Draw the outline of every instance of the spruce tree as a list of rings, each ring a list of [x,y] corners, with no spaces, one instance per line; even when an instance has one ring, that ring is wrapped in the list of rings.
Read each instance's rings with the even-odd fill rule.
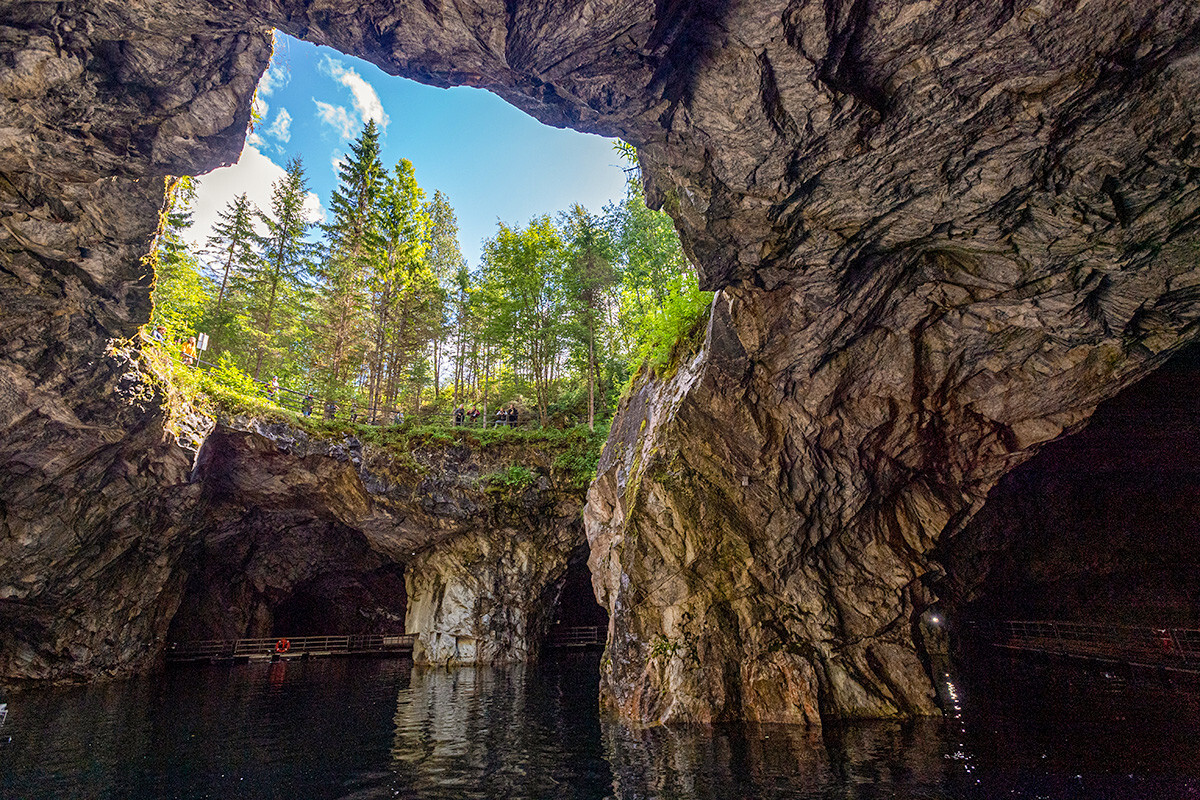
[[[224,209],[218,212],[218,220],[207,242],[207,252],[212,261],[211,271],[214,276],[220,275],[218,291],[211,317],[214,324],[211,350],[214,358],[218,351],[218,343],[225,338],[221,334],[230,324],[232,315],[225,309],[232,276],[235,282],[244,272],[253,267],[257,256],[254,250],[256,235],[253,223],[256,211],[244,192],[227,203]]]
[[[402,158],[385,185],[381,203],[381,230],[383,241],[383,256],[372,282],[375,305],[371,387],[373,399],[378,402],[394,403],[418,345],[413,334],[418,329],[421,303],[433,288],[425,277],[430,221],[423,206],[424,193],[417,183],[412,163]]]
[[[379,158],[379,130],[371,119],[339,168],[339,186],[331,198],[332,221],[326,226],[329,253],[317,271],[320,279],[319,294],[318,342],[315,369],[329,395],[344,390],[350,378],[358,373],[363,365],[366,343],[367,286],[370,278],[377,268],[382,249],[380,230],[379,204],[386,174]]]
[[[303,286],[313,249],[306,239],[311,225],[304,207],[308,189],[301,160],[294,157],[287,165],[285,176],[272,185],[271,214],[257,213],[267,233],[259,238],[260,254],[237,282],[245,297],[245,310],[256,339],[256,354],[253,378],[259,381],[265,357],[277,355],[280,351],[277,333],[285,328],[283,323],[296,314],[297,293]]]

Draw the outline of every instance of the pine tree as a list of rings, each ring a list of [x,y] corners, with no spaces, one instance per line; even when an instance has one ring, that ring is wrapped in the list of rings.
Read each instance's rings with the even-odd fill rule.
[[[379,132],[374,120],[370,120],[339,168],[339,186],[331,198],[332,221],[326,228],[329,253],[317,272],[320,278],[317,361],[314,365],[328,393],[343,389],[362,367],[366,348],[367,284],[377,269],[382,250],[382,239],[380,234],[379,202],[386,175],[379,158]]]
[[[304,206],[308,190],[301,159],[295,158],[288,162],[285,176],[272,185],[271,214],[258,213],[258,217],[266,229],[266,235],[259,239],[261,254],[235,283],[246,298],[245,310],[257,342],[253,378],[259,381],[265,357],[279,354],[277,333],[285,327],[281,318],[295,315],[296,294],[303,286],[313,249],[306,239],[311,226]]]

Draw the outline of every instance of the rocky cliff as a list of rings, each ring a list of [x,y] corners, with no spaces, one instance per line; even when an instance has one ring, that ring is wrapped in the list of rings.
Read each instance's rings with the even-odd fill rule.
[[[355,436],[314,437],[288,424],[243,420],[210,433],[197,457],[196,479],[202,487],[200,504],[190,523],[196,537],[181,566],[191,575],[174,627],[175,638],[192,639],[293,634],[408,632],[418,634],[413,656],[417,663],[497,663],[537,658],[573,554],[585,546],[580,517],[585,485],[556,458],[588,444],[584,435],[555,434],[533,443],[517,435],[481,438],[462,432],[410,438],[401,430],[359,428],[382,442],[365,443]],[[499,479],[515,469],[524,480],[503,484]]]
[[[586,548],[580,515],[586,485],[557,458],[588,445],[588,436],[557,433],[541,444],[519,434],[481,438],[461,432],[414,437],[399,429],[358,428],[373,444],[345,432],[311,433],[287,423],[237,417],[216,423],[184,405],[161,381],[136,382],[149,374],[132,351],[113,351],[105,359],[111,376],[103,406],[128,415],[170,408],[167,429],[130,427],[126,435],[80,461],[55,464],[57,484],[47,484],[42,471],[30,479],[29,495],[10,495],[3,593],[0,674],[9,679],[90,679],[150,668],[170,641],[302,635],[414,632],[416,662],[495,663],[535,659],[552,621],[571,560]],[[498,486],[494,478],[516,468],[527,480]],[[57,507],[64,495],[78,518]],[[53,513],[35,513],[39,501]]]
[[[1046,442],[1083,424],[1098,402],[1145,375],[1195,332],[1198,290],[1200,10],[1192,0],[968,3],[961,0],[770,0],[758,3],[698,2],[352,2],[55,4],[7,0],[0,9],[0,254],[5,305],[0,351],[3,398],[0,452],[6,587],[78,574],[85,550],[68,544],[36,559],[52,529],[22,520],[54,516],[73,541],[119,542],[125,519],[75,483],[76,464],[115,465],[160,447],[161,412],[118,413],[103,344],[145,320],[149,272],[142,266],[165,173],[201,171],[235,158],[272,25],[429,83],[483,85],[545,121],[623,137],[637,145],[651,195],[674,215],[706,287],[720,289],[703,348],[670,377],[647,378],[622,408],[587,515],[596,587],[613,613],[604,693],[625,716],[640,720],[744,718],[812,722],[822,717],[932,712],[931,687],[916,646],[932,547],[968,522],[997,480]],[[25,589],[9,590],[5,618],[52,619],[58,607]],[[128,481],[149,492],[159,457]]]

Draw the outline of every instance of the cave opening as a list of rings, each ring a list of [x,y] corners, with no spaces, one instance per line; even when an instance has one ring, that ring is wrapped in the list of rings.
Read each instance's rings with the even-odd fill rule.
[[[608,623],[608,613],[596,600],[587,560],[590,550],[585,543],[572,553],[555,598],[549,608],[543,651],[548,653],[563,652],[578,648],[603,647]]]
[[[1052,443],[1000,481],[977,516],[958,534],[940,547],[936,557],[946,571],[937,588],[962,639],[976,645],[996,636],[997,625],[1013,621],[1057,621],[1126,631],[1200,628],[1200,346],[1192,345],[1173,356],[1163,367],[1100,405],[1084,430]]]
[[[352,48],[335,49],[274,30],[271,59],[257,85],[253,102],[253,119],[237,163],[199,176],[190,239],[201,246],[214,232],[229,204],[243,192],[259,210],[271,211],[273,185],[284,177],[289,159],[302,161],[307,193],[304,206],[310,222],[318,226],[334,222],[333,194],[340,191],[340,174],[367,123],[377,125],[382,168],[393,173],[407,160],[426,201],[443,194],[454,211],[461,253],[472,270],[481,265],[482,241],[496,234],[497,220],[520,225],[535,217],[560,212],[577,203],[595,211],[625,196],[625,175],[612,151],[613,139],[544,123],[471,79],[445,88],[387,72]],[[309,239],[319,238],[318,227],[309,232]]]
[[[179,643],[247,638],[347,635],[403,635],[406,609],[405,565],[391,561],[370,549],[360,532],[330,521],[307,519],[293,512],[255,514],[222,522],[206,530],[200,542],[188,556],[188,577],[169,629],[168,640]]]

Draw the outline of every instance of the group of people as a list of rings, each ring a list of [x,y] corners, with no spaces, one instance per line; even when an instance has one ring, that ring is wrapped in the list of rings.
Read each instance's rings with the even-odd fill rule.
[[[197,362],[198,358],[197,351],[197,338],[191,335],[181,346],[180,359],[185,366],[194,366]],[[160,324],[155,327],[151,330],[151,337],[159,343],[166,344],[168,338],[168,334],[165,326]]]
[[[519,413],[514,402],[507,409],[503,407],[498,408],[493,426],[517,426],[519,419]],[[480,416],[480,412],[477,406],[473,406],[469,412],[461,405],[455,409],[453,417],[455,426],[461,426],[469,419],[471,426],[475,425]]]

